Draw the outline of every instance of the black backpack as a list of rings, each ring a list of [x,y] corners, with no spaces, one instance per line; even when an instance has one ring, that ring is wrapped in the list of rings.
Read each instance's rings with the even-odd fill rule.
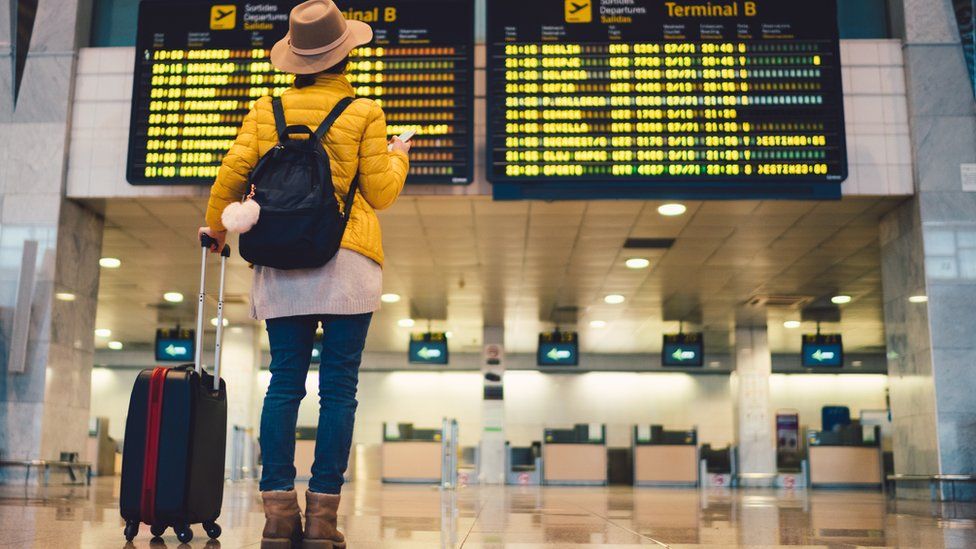
[[[250,263],[278,269],[298,269],[322,267],[337,254],[348,222],[358,184],[358,175],[352,179],[342,212],[336,199],[329,156],[322,145],[322,139],[344,110],[353,102],[353,98],[342,98],[313,133],[307,126],[287,126],[280,98],[275,97],[272,101],[279,143],[260,159],[249,178],[253,198],[260,206],[260,213],[257,223],[246,233],[241,234],[239,245],[241,256]],[[291,139],[296,134],[309,135],[308,139]]]

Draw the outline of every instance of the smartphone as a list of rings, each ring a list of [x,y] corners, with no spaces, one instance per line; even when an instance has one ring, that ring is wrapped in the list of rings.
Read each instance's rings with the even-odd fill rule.
[[[407,142],[411,139],[416,135],[417,131],[416,129],[410,129],[405,131],[398,136],[397,137],[403,142]],[[388,150],[392,151],[392,143],[388,146]]]

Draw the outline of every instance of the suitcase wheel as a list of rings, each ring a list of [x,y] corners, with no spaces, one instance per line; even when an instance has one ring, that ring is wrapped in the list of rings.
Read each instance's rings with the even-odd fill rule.
[[[150,530],[151,534],[155,537],[161,537],[165,532],[167,528],[165,525],[157,524],[153,524],[155,525],[151,525]]]
[[[139,523],[135,521],[127,521],[124,530],[124,536],[127,541],[131,542],[135,538],[138,533],[139,527]]]
[[[178,540],[182,543],[189,543],[193,538],[193,533],[189,525],[184,524],[176,527],[174,527]]]
[[[204,522],[203,526],[207,534],[210,539],[218,539],[222,532],[222,530],[218,523],[212,522]]]

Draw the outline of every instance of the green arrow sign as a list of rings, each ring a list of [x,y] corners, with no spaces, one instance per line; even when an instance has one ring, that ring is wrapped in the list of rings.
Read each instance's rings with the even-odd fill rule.
[[[164,349],[166,354],[173,357],[187,355],[187,351],[186,347],[180,346],[176,346],[173,344],[171,344]]]
[[[824,351],[821,349],[817,349],[811,356],[815,361],[822,362],[826,360],[833,360],[835,356],[835,353],[830,351]]]
[[[685,351],[678,347],[672,355],[673,359],[680,361],[691,360],[695,359],[696,355],[695,351]]]
[[[417,352],[418,357],[426,360],[439,358],[442,355],[441,350],[437,349],[429,349],[426,347],[421,347]]]
[[[570,350],[560,350],[556,348],[552,348],[547,354],[546,356],[552,360],[566,360],[570,359],[572,355]]]

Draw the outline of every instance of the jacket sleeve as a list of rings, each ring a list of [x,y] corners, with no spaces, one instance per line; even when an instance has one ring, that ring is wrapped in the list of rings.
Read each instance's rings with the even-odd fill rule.
[[[258,162],[260,152],[258,147],[257,126],[257,104],[245,117],[234,143],[223,159],[215,181],[211,189],[206,215],[206,220],[209,227],[215,230],[226,230],[221,221],[221,216],[224,210],[230,203],[241,200],[245,193],[249,175]]]
[[[382,108],[374,104],[367,117],[367,124],[359,150],[359,174],[360,192],[367,202],[376,210],[381,210],[389,207],[395,202],[403,188],[409,167],[409,159],[405,153],[388,151],[387,126]]]

